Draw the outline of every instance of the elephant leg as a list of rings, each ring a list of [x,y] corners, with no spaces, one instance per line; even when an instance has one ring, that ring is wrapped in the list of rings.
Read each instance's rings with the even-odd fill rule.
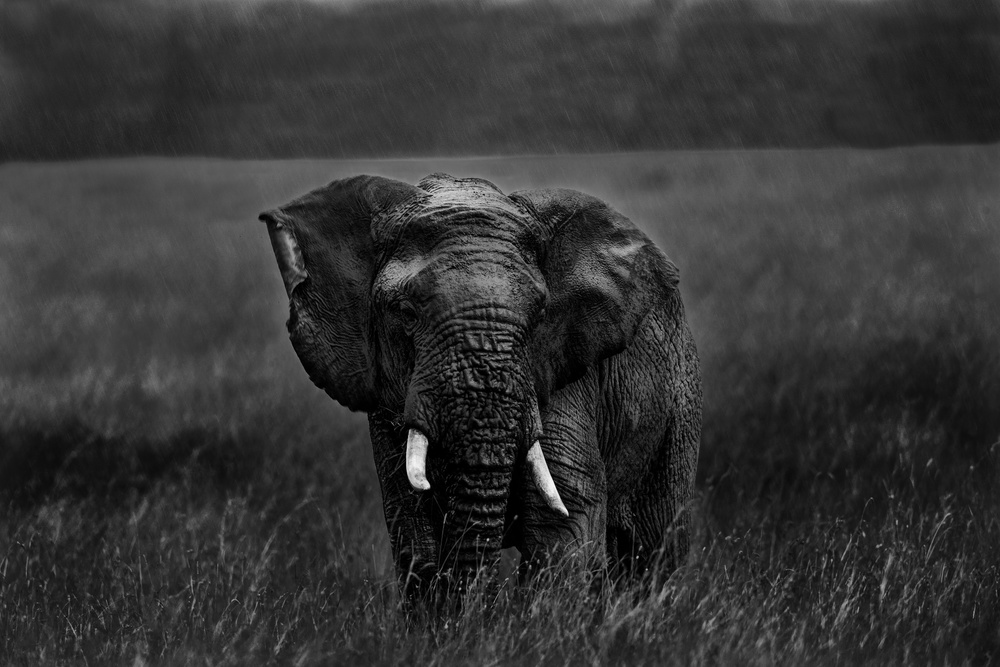
[[[407,601],[411,603],[426,598],[438,572],[438,547],[432,521],[434,497],[429,493],[419,493],[410,486],[405,473],[405,434],[379,415],[373,414],[368,416],[376,468],[380,482],[384,512],[401,591]]]
[[[647,319],[635,342],[628,350],[607,362],[605,407],[608,423],[604,428],[611,434],[606,444],[609,479],[608,556],[615,576],[631,579],[639,578],[655,567],[656,576],[665,576],[683,562],[689,547],[689,495],[694,480],[701,430],[701,394],[697,355],[689,330],[676,324],[677,319],[658,315]]]
[[[561,498],[569,512],[568,518],[556,513],[546,505],[523,466],[517,478],[522,488],[514,490],[518,499],[517,536],[515,542],[522,556],[521,574],[529,576],[532,569],[565,559],[581,559],[586,567],[603,569],[605,562],[606,506],[607,490],[604,466],[599,450],[595,412],[597,393],[596,373],[591,372],[584,378],[553,394],[542,415],[544,433],[541,442],[546,461]]]
[[[674,364],[676,381],[669,411],[670,417],[661,443],[651,467],[649,475],[633,497],[631,511],[634,520],[636,549],[635,569],[637,573],[644,573],[653,566],[658,577],[666,577],[685,561],[690,547],[691,533],[690,501],[697,467],[702,425],[702,402],[701,383],[696,349],[689,330],[685,326],[680,333],[679,353]]]
[[[656,460],[648,478],[641,482],[635,494],[626,505],[616,512],[614,524],[608,531],[609,559],[613,561],[613,569],[617,578],[635,580],[647,575],[654,569],[657,574],[665,575],[676,569],[689,546],[689,513],[683,501],[666,480],[670,465],[668,455]]]
[[[682,414],[672,419],[656,455],[650,463],[648,474],[638,482],[635,492],[618,511],[612,511],[614,524],[609,531],[609,557],[614,560],[616,573],[632,579],[640,578],[654,572],[659,577],[666,577],[684,562],[690,547],[690,525],[689,492],[693,483],[697,461],[697,435],[700,431],[700,417]]]

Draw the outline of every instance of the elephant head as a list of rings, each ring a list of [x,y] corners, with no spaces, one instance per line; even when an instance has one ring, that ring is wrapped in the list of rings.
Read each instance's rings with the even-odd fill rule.
[[[361,176],[337,181],[260,216],[267,226],[290,302],[288,328],[294,349],[313,382],[347,408],[368,412],[386,512],[401,577],[416,571],[468,575],[480,565],[496,562],[515,503],[511,489],[535,489],[545,500],[555,521],[569,514],[547,468],[539,440],[543,428],[540,413],[552,393],[576,379],[601,360],[625,349],[651,304],[643,276],[663,264],[662,253],[629,221],[595,198],[564,189],[504,194],[488,181],[434,174],[415,186],[381,177]]]

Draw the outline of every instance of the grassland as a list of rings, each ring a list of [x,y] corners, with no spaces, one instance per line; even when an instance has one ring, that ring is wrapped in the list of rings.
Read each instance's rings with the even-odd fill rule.
[[[234,162],[207,160],[136,160],[0,166],[0,657],[2,664],[594,664],[985,664],[1000,660],[1000,159],[998,146],[870,152],[725,152],[463,160]],[[682,268],[682,288],[703,359],[706,413],[695,510],[697,539],[688,566],[647,594],[603,589],[590,598],[576,593],[582,574],[553,571],[553,582],[534,591],[506,588],[495,605],[471,605],[447,625],[407,624],[398,612],[365,419],[338,408],[308,382],[284,335],[285,298],[257,212],[338,176],[368,171],[411,180],[435,170],[491,178],[503,188],[564,184],[604,197],[645,227]]]

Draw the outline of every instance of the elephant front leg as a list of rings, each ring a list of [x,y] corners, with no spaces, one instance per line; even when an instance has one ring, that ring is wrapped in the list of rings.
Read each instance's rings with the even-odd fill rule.
[[[434,501],[432,493],[419,493],[410,486],[405,473],[405,434],[397,430],[386,420],[371,415],[369,421],[377,474],[380,481],[384,513],[401,592],[408,603],[425,600],[432,589],[438,573],[438,550],[432,518]]]
[[[518,476],[519,492],[515,494],[519,501],[514,540],[522,556],[522,574],[530,576],[531,570],[552,562],[579,561],[584,568],[603,570],[606,560],[606,504],[607,494],[605,472],[599,449],[595,413],[597,389],[596,376],[591,372],[584,378],[552,395],[542,414],[543,432],[541,443],[546,461],[561,498],[569,513],[569,517],[561,516],[547,505],[523,465]]]
[[[388,497],[384,497],[384,509],[399,583],[402,594],[410,602],[427,599],[438,576],[438,547],[433,539],[429,521],[422,516],[423,512],[410,512],[404,507],[407,501],[399,502]],[[419,500],[408,500],[409,503],[424,504]]]

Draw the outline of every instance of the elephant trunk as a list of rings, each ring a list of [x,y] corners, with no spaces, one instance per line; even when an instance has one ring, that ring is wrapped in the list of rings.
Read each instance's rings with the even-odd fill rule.
[[[568,511],[562,501],[543,454],[539,440],[535,440],[526,455],[526,461],[533,481],[548,506],[565,517],[568,517]],[[415,491],[425,491],[430,489],[426,471],[429,442],[426,436],[416,429],[409,429],[406,448],[406,471],[409,482]]]
[[[427,356],[419,355],[407,394],[404,419],[412,425],[407,436],[405,465],[408,481],[415,490],[433,492],[444,512],[440,538],[439,569],[464,584],[481,568],[492,568],[498,563],[515,467],[522,458],[528,462],[534,484],[556,512],[566,513],[537,441],[542,429],[520,328],[499,324],[502,314],[489,319],[442,327],[426,342]]]
[[[448,498],[441,553],[442,569],[454,574],[460,585],[464,585],[481,570],[490,571],[494,569],[499,560],[511,480],[511,468],[475,471],[461,471],[453,475],[446,492]]]

